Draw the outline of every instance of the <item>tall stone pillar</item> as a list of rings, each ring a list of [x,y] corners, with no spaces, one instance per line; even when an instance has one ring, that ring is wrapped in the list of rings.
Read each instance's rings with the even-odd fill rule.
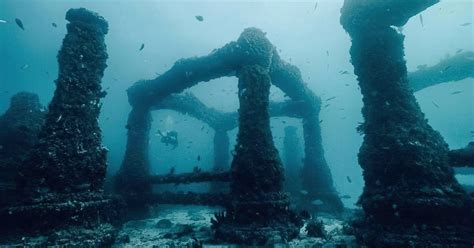
[[[227,131],[223,130],[216,129],[213,142],[214,148],[214,166],[213,170],[217,172],[227,170],[229,167],[229,156],[230,152],[229,147],[229,139]],[[224,183],[217,182],[213,182],[210,186],[210,192],[218,192],[223,191],[220,189],[225,189]]]
[[[11,97],[10,105],[6,112],[0,116],[0,208],[14,203],[20,195],[16,191],[16,177],[23,164],[27,160],[30,153],[38,141],[38,135],[43,125],[45,114],[44,109],[39,100],[38,94],[26,92],[20,92]]]
[[[306,195],[303,195],[303,206],[307,208],[314,209],[318,211],[322,211],[336,213],[341,213],[344,207],[333,184],[332,175],[324,156],[324,149],[322,145],[320,122],[319,121],[319,104],[317,111],[309,111],[303,118],[304,149],[305,153],[304,164],[302,172],[302,185]],[[314,200],[318,200],[322,202],[322,204],[314,204]]]
[[[297,131],[297,128],[293,126],[286,126],[284,130],[283,154],[284,156],[285,178],[284,189],[289,194],[293,201],[300,195],[301,189],[301,159],[298,155],[300,146],[296,131]]]
[[[40,131],[38,143],[33,148],[30,157],[21,170],[18,177],[18,188],[22,191],[21,198],[13,205],[0,209],[0,232],[5,240],[11,240],[16,244],[22,244],[27,247],[34,246],[48,246],[55,245],[74,246],[78,244],[87,244],[94,247],[109,246],[118,232],[111,224],[120,224],[123,205],[120,200],[104,194],[102,188],[106,170],[106,150],[101,143],[101,131],[98,124],[98,119],[101,107],[100,99],[105,96],[100,84],[106,65],[107,54],[104,37],[108,30],[108,23],[96,13],[80,8],[70,10],[66,13],[67,25],[67,32],[58,55],[59,71],[55,92],[47,113],[44,125]],[[45,239],[35,240],[24,238],[30,234],[43,235]],[[65,230],[74,230],[73,234]]]
[[[228,168],[229,162],[229,138],[226,130],[216,130],[215,133],[213,143],[214,141],[214,169],[215,171],[224,170]]]
[[[70,9],[66,15],[66,19],[70,22],[67,26],[67,32],[58,55],[59,72],[54,95],[49,107],[44,126],[40,134],[39,141],[30,159],[30,163],[23,173],[25,183],[31,186],[59,192],[72,192],[101,188],[105,177],[106,169],[106,158],[107,150],[101,144],[101,131],[98,124],[98,118],[101,107],[100,99],[104,97],[106,93],[101,89],[101,81],[106,65],[107,56],[104,38],[108,31],[108,24],[101,16],[82,8],[80,9]]]
[[[148,181],[150,174],[149,147],[149,138],[152,119],[149,109],[146,108],[134,107],[130,113],[126,127],[128,131],[127,138],[127,144],[124,159],[120,169],[115,178],[115,188],[116,192],[124,196],[130,208],[143,208],[148,196],[151,192],[152,188]]]
[[[438,1],[432,0],[400,1],[396,0],[382,1],[364,1],[346,0],[342,9],[341,23],[352,39],[351,59],[362,92],[364,105],[362,111],[365,121],[358,129],[365,134],[363,143],[359,153],[359,162],[364,172],[365,187],[360,200],[366,216],[363,221],[356,226],[361,230],[358,236],[364,243],[375,247],[432,246],[460,246],[474,243],[472,224],[472,202],[456,180],[453,171],[448,162],[448,147],[438,132],[434,131],[425,118],[409,86],[403,45],[404,35],[398,32],[393,26],[402,26],[412,17]]]
[[[283,240],[288,240],[298,235],[298,222],[296,217],[288,210],[289,202],[287,195],[283,191],[283,168],[272,138],[268,109],[269,99],[270,80],[268,70],[258,65],[243,66],[238,73],[239,81],[238,85],[240,106],[239,113],[239,130],[235,150],[236,154],[232,162],[231,169],[232,176],[231,191],[232,203],[227,208],[227,216],[215,222],[213,226],[216,234],[216,238],[240,244],[257,244],[261,245],[267,243],[270,237],[278,236]]]

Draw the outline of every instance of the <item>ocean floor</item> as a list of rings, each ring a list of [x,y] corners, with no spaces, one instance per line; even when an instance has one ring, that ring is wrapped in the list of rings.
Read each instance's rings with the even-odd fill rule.
[[[221,208],[201,206],[160,205],[155,207],[152,214],[153,218],[142,220],[136,220],[125,223],[120,231],[113,247],[167,247],[171,248],[176,247],[202,247],[223,248],[240,247],[235,245],[221,244],[212,244],[212,233],[210,227],[210,221],[215,212],[221,211]],[[316,216],[317,220],[323,222],[323,226],[326,233],[325,238],[320,238],[308,237],[306,230],[306,224],[301,229],[300,238],[293,240],[288,244],[275,245],[272,247],[322,247],[326,248],[335,247],[356,247],[355,236],[343,235],[343,222],[330,216]]]

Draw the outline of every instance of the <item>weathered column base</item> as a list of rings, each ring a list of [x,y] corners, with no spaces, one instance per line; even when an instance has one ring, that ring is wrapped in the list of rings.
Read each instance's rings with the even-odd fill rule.
[[[222,214],[216,214],[215,218],[212,222],[212,227],[214,232],[214,236],[217,241],[226,242],[244,245],[267,245],[286,242],[297,237],[300,229],[303,223],[299,216],[289,209],[289,200],[287,195],[282,193],[277,193],[273,194],[267,194],[263,196],[253,196],[246,199],[243,197],[232,201],[228,211]]]
[[[0,244],[6,244],[13,245],[23,241],[22,245],[30,246],[37,245],[43,246],[50,245],[57,245],[90,244],[94,247],[108,244],[114,240],[116,230],[115,226],[120,225],[122,220],[124,205],[120,198],[112,197],[102,193],[92,192],[87,192],[83,193],[54,194],[50,193],[42,194],[41,197],[27,199],[12,206],[5,207],[0,210],[0,232],[2,235],[0,238]],[[38,239],[34,238],[36,236],[40,237]]]

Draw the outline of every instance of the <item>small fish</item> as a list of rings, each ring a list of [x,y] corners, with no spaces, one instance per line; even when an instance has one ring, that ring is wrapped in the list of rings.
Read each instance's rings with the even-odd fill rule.
[[[329,56],[329,52],[330,51],[326,50],[326,55]]]
[[[0,23],[7,23],[7,21],[3,20],[0,19]]]
[[[350,183],[352,183],[352,181],[350,177],[348,176],[346,176],[347,181]]]
[[[202,130],[205,128],[204,125],[201,127],[201,131]]]
[[[456,54],[458,54],[462,52],[464,50],[462,49],[458,49],[456,52]]]
[[[171,167],[169,173],[171,175],[173,175],[175,171],[175,167]]]
[[[197,21],[202,22],[204,20],[203,16],[199,15],[198,15],[194,17],[197,19],[195,20],[199,20]]]
[[[318,199],[316,200],[315,200],[311,202],[313,205],[320,206],[324,204],[324,202]]]
[[[308,195],[308,191],[304,190],[301,190],[300,193],[304,195]]]
[[[139,49],[139,51],[142,51],[144,49],[145,45],[146,44],[142,43]]]
[[[336,96],[332,96],[334,97],[330,97],[325,100],[328,101],[329,101],[336,98]]]
[[[452,67],[450,66],[446,66],[443,71],[443,72],[446,71]]]
[[[330,104],[327,104],[323,107],[326,108],[330,106]]]
[[[439,106],[436,102],[432,101],[432,104],[437,108],[439,108]]]
[[[462,91],[455,91],[450,94],[453,95],[454,95],[462,93]]]
[[[62,118],[62,115],[60,115],[56,121],[57,124]]]
[[[314,7],[313,12],[316,11],[316,10],[318,6],[318,2],[316,2]]]
[[[53,22],[52,25],[53,27],[57,28],[57,24]]]
[[[198,155],[197,160],[200,161],[201,159],[200,155]]]
[[[322,123],[323,121],[324,120],[320,120],[319,123]]]
[[[468,26],[472,24],[471,22],[468,22],[461,24],[461,26]]]
[[[349,199],[352,197],[348,195],[344,195],[339,198],[344,199]]]
[[[345,85],[346,87],[350,85],[346,83]]]
[[[29,65],[28,64],[24,64],[21,68],[23,70],[27,69],[28,67],[29,69]]]
[[[422,14],[419,15],[421,26],[424,27],[423,17]]]
[[[17,18],[15,18],[15,23],[16,21],[17,26],[23,30],[25,30],[24,27],[24,26],[21,20]]]
[[[346,75],[350,73],[349,72],[345,70],[343,72],[342,70],[338,72],[342,75]]]

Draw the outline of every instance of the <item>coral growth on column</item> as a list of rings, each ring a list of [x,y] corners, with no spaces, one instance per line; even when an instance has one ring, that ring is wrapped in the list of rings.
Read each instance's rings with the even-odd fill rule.
[[[49,105],[44,127],[41,132],[38,144],[28,166],[25,170],[27,183],[34,187],[40,187],[59,192],[80,191],[87,189],[96,189],[101,187],[105,176],[106,168],[106,151],[101,142],[101,131],[98,124],[98,118],[101,106],[100,99],[106,95],[101,86],[101,81],[106,65],[107,54],[104,37],[108,30],[108,24],[104,19],[96,14],[83,9],[70,9],[66,15],[66,19],[70,22],[67,26],[68,31],[58,55],[59,71],[54,97]]]
[[[346,0],[342,10],[341,23],[352,39],[351,60],[362,92],[364,105],[362,111],[365,121],[358,129],[365,134],[363,143],[359,153],[359,162],[364,172],[365,187],[360,202],[366,215],[364,221],[358,224],[360,240],[372,246],[379,247],[398,246],[436,244],[440,245],[473,243],[473,237],[462,224],[471,217],[472,202],[455,179],[448,158],[448,147],[438,132],[434,131],[425,118],[409,86],[403,44],[404,36],[390,25],[402,26],[413,16],[437,2],[436,0],[396,1],[364,1]],[[449,228],[449,224],[458,226]]]

